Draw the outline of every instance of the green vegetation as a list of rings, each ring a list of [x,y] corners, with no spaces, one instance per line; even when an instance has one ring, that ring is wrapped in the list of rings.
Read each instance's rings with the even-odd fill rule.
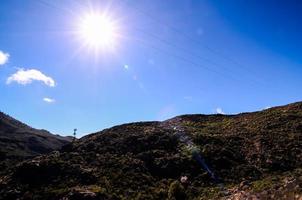
[[[169,188],[168,195],[168,199],[171,200],[181,200],[186,198],[186,195],[184,187],[183,187],[179,181],[176,181],[172,182]]]
[[[10,166],[14,166],[19,162],[25,159],[29,159],[42,154],[49,153],[52,151],[61,149],[64,145],[68,144],[71,140],[67,137],[63,137],[56,135],[54,135],[45,130],[40,130],[32,128],[21,122],[1,112],[0,113],[0,175]]]
[[[253,191],[258,192],[262,192],[260,191],[266,190],[272,187],[274,182],[269,178],[266,178],[266,179],[255,181],[252,183],[252,187]]]
[[[237,194],[261,195],[268,199],[282,195],[301,195],[302,177],[301,171],[302,155],[302,102],[286,106],[269,109],[261,112],[240,114],[232,116],[216,115],[184,115],[162,122],[147,122],[126,124],[110,128],[97,133],[86,136],[65,146],[58,152],[54,152],[28,160],[13,166],[4,166],[3,176],[0,176],[0,199],[83,199],[216,199],[228,197],[234,200]],[[175,135],[174,126],[181,126],[197,147],[207,163],[217,176],[223,180],[225,188],[219,187],[194,159],[193,160],[191,154]],[[188,183],[180,183],[180,176],[188,176]]]

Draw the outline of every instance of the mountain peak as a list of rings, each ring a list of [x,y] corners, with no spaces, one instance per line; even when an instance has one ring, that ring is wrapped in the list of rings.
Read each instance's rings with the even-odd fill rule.
[[[0,112],[0,156],[1,160],[0,167],[1,170],[12,164],[24,159],[47,153],[48,153],[54,150],[59,150],[63,146],[69,143],[71,139],[67,137],[63,137],[56,135],[54,135],[45,130],[41,130],[35,129],[21,122],[2,112]]]
[[[262,199],[292,199],[301,194],[302,176],[302,146],[301,142],[302,132],[302,103],[297,103],[267,109],[262,111],[232,115],[183,115],[161,122],[139,122],[120,125],[86,136],[74,142],[64,146],[61,151],[52,153],[37,157],[19,164],[11,169],[11,175],[7,172],[0,182],[0,196],[7,198],[22,198],[26,197],[38,199],[160,199],[236,199],[239,195],[241,199],[257,198]]]

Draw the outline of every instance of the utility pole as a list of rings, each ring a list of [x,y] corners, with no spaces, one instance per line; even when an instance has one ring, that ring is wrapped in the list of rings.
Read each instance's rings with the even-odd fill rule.
[[[73,135],[73,142],[74,142],[76,138],[76,134],[77,130],[75,127]]]

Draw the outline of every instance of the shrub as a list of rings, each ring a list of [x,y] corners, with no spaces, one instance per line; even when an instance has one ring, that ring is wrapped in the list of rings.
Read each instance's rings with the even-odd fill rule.
[[[171,200],[182,200],[186,199],[186,194],[184,188],[179,182],[180,181],[175,181],[171,183],[169,188],[168,195],[168,199]]]

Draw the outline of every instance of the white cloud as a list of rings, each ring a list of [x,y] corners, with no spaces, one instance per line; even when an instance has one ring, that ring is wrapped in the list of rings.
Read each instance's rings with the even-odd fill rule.
[[[9,54],[4,52],[0,50],[0,65],[3,65],[7,63],[10,55]]]
[[[223,108],[216,108],[216,113],[219,114],[225,114],[222,109]]]
[[[124,67],[127,71],[129,68],[129,66],[128,65],[124,65]]]
[[[6,83],[9,84],[13,82],[18,82],[16,83],[24,85],[32,83],[32,81],[40,81],[47,85],[48,86],[53,87],[55,86],[55,82],[52,78],[47,76],[38,70],[34,69],[30,69],[26,70],[22,69],[19,69],[16,73],[12,74],[7,80]]]
[[[44,100],[42,101],[44,101],[48,103],[54,103],[55,101],[55,99],[50,98],[46,97],[42,99]]]

